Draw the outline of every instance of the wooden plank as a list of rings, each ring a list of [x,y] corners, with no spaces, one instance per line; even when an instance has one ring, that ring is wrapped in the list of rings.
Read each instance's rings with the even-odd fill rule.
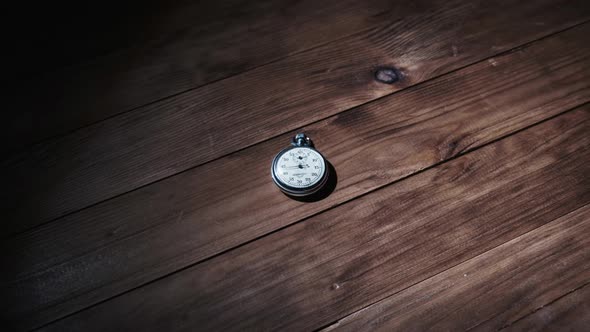
[[[293,201],[280,194],[269,179],[268,170],[270,159],[289,140],[288,136],[280,137],[180,175],[77,213],[55,223],[18,236],[6,245],[4,265],[11,276],[12,296],[16,299],[28,299],[20,305],[11,305],[11,313],[32,323],[31,315],[45,321],[107,298],[336,205],[478,146],[557,114],[580,103],[590,101],[590,48],[581,42],[590,31],[590,24],[540,42],[522,50],[486,61],[412,89],[340,115],[306,128],[338,170],[339,182],[337,190],[324,201],[308,204]],[[250,164],[249,177],[242,177],[243,163]],[[352,134],[357,138],[354,145],[341,144]],[[53,290],[50,295],[42,291],[49,286]]]
[[[468,3],[449,11],[445,5],[399,23],[305,52],[261,68],[149,106],[106,121],[14,156],[3,163],[2,184],[4,189],[0,205],[11,222],[2,231],[9,234],[24,230],[211,160],[280,133],[285,132],[440,74],[562,28],[569,17],[587,18],[586,12],[569,5],[554,9],[555,0],[524,2],[510,1],[509,9],[484,1]],[[376,82],[373,73],[376,65],[395,65],[403,70],[405,76],[400,83],[389,85]]]
[[[539,310],[507,327],[504,331],[587,331],[590,324],[590,287],[587,283],[583,288],[576,290],[552,303],[541,308]]]
[[[563,115],[381,190],[377,191],[226,253],[49,325],[47,331],[129,329],[219,330],[274,329],[310,330],[322,326],[489,250],[503,243],[543,225],[588,203],[590,199],[589,157],[590,106]]]
[[[462,331],[469,330],[496,331],[522,318],[536,309],[590,281],[590,240],[587,235],[590,230],[590,205],[586,206],[461,264],[342,319],[329,327],[324,331],[358,331],[362,330],[381,331]]]
[[[373,27],[380,23],[410,20],[435,1],[421,0],[410,3],[382,0],[359,1],[347,0],[304,1],[274,0],[249,1],[245,0],[207,1],[186,1],[164,1],[118,4],[116,11],[103,2],[99,9],[86,5],[78,10],[75,24],[69,24],[43,40],[25,39],[39,49],[56,48],[65,55],[59,58],[60,62],[83,49],[86,38],[76,38],[65,45],[57,45],[60,37],[66,39],[68,34],[81,34],[93,41],[86,52],[101,56],[71,67],[51,71],[24,81],[20,71],[21,84],[15,84],[11,93],[7,93],[18,112],[7,112],[9,126],[1,133],[2,150],[23,146],[42,139],[59,135],[132,109],[277,60],[285,57]],[[105,21],[94,28],[84,14],[89,10]],[[21,56],[24,66],[16,66],[18,70],[31,68],[31,60]],[[53,13],[52,20],[59,20],[59,13]],[[126,20],[120,24],[115,23],[126,15]],[[108,12],[97,15],[96,10]]]

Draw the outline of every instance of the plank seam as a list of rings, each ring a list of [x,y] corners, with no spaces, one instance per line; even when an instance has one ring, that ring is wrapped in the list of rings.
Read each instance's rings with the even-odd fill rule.
[[[525,236],[528,234],[553,223],[557,220],[587,206],[590,202],[589,202],[570,211],[565,213],[546,223],[519,235],[477,255],[460,262],[446,269],[428,277],[417,282],[390,295],[375,301],[351,313],[318,328],[313,331],[315,332],[320,331],[337,324],[344,319],[369,308],[370,307],[394,296],[402,292],[448,271],[460,265],[475,259],[510,242]],[[526,315],[506,326],[501,328],[502,329],[511,325],[521,319],[556,301],[562,297],[577,290],[582,288],[590,283],[589,282],[558,298]],[[468,331],[485,322],[485,321],[467,329],[466,331]]]
[[[299,131],[305,127],[319,123],[333,117],[339,116],[347,112],[352,111],[378,101],[384,98],[392,96],[408,89],[418,87],[445,76],[462,70],[466,68],[489,60],[496,57],[505,56],[518,51],[556,35],[576,28],[590,22],[590,19],[538,38],[525,43],[508,50],[497,53],[469,63],[465,65],[415,84],[360,104],[353,107],[331,115],[303,125],[292,130],[288,130],[269,137],[260,141],[253,143],[205,162],[192,166],[180,171],[115,195],[106,199],[101,200],[81,208],[66,213],[60,216],[26,229],[8,235],[5,239],[13,239],[18,236],[32,231],[84,210],[149,186],[213,162],[217,161],[226,157],[243,151],[254,146],[273,140],[292,131]]]
[[[154,279],[131,288],[118,294],[109,297],[105,299],[44,324],[32,330],[39,330],[56,322],[67,318],[111,300],[173,275],[189,269],[195,266],[216,258],[227,253],[238,249],[263,238],[279,232],[297,224],[301,223],[318,215],[336,208],[348,203],[356,199],[361,198],[377,191],[396,184],[411,177],[419,175],[431,169],[433,169],[445,163],[450,162],[463,156],[496,143],[497,142],[541,124],[552,120],[586,105],[590,105],[590,102],[586,102],[557,114],[497,138],[479,146],[464,151],[460,151],[455,155],[449,158],[436,163],[418,171],[381,186],[375,188],[367,192],[342,202],[304,218],[271,231],[232,247],[168,273]],[[386,297],[370,304],[371,305],[388,297]],[[336,322],[344,318],[344,317],[336,321]],[[573,212],[571,211],[565,214]]]
[[[284,60],[290,57],[311,51],[359,34],[365,33],[380,26],[378,24],[359,31],[355,31],[351,33],[327,42],[321,43],[306,49],[299,50],[260,64],[230,75],[215,79],[197,86],[173,93],[169,95],[122,111],[104,118],[58,134],[52,135],[17,149],[5,151],[5,154],[11,155],[28,150],[38,145],[41,145],[53,140],[70,135],[87,128],[137,110],[142,108],[147,107],[195,90],[203,88],[209,85],[217,83],[255,70]],[[578,23],[579,25],[590,21],[589,20]],[[66,70],[67,68],[58,69],[58,71]],[[383,15],[382,11],[377,15]],[[223,156],[225,156],[235,152],[231,152]],[[11,158],[7,156],[5,159]],[[79,64],[73,66],[81,65]]]
[[[518,322],[534,314],[538,311],[560,300],[565,297],[586,287],[590,285],[590,281],[582,285],[569,291],[558,297],[539,307],[527,314],[526,314],[521,317],[510,323],[505,325],[495,331],[500,331],[505,329]],[[473,327],[475,327],[479,325],[479,324],[475,326]]]

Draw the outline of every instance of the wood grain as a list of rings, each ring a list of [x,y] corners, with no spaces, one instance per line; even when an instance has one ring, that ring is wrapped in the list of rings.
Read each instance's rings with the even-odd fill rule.
[[[587,205],[550,223],[523,235],[485,253],[415,285],[347,317],[328,327],[324,331],[358,331],[362,330],[381,331],[462,331],[471,330],[496,331],[524,317],[539,308],[590,281],[590,251],[586,250],[590,245],[590,240],[587,235],[590,230],[590,206]]]
[[[45,329],[54,331],[127,329],[134,330],[183,330],[210,329],[214,330],[275,329],[283,328],[307,330],[319,327],[454,266],[547,223],[588,203],[590,198],[589,157],[590,108],[586,107],[563,115],[381,190],[377,191],[197,265],[52,324]]]
[[[431,4],[433,0],[421,0],[410,3],[382,0],[358,1],[346,0],[304,1],[278,0],[248,1],[244,0],[206,1],[160,1],[118,4],[115,10],[103,2],[98,8],[78,8],[74,24],[69,23],[71,14],[61,20],[65,26],[36,44],[36,53],[43,49],[42,42],[64,54],[60,61],[72,57],[72,53],[88,53],[96,56],[74,66],[50,71],[27,80],[22,80],[6,96],[10,98],[18,112],[7,112],[9,126],[2,132],[0,149],[16,148],[50,137],[67,133],[75,129],[170,96],[213,82],[370,28],[380,23],[406,20]],[[84,14],[90,11],[105,21],[93,27]],[[53,14],[52,19],[59,21],[60,15],[53,6],[48,11]],[[68,34],[80,34],[86,37],[69,41]],[[59,37],[64,38],[65,45],[59,48]],[[86,38],[94,42],[84,47]],[[47,56],[36,63],[43,63],[52,53]],[[16,67],[30,69],[32,65]],[[56,24],[47,24],[52,29]]]
[[[586,331],[590,325],[590,287],[587,283],[583,288],[576,290],[569,294],[541,308],[530,315],[502,330],[505,331]]]
[[[463,3],[448,2],[401,21],[305,52],[257,69],[145,107],[37,146],[2,163],[3,173],[0,181],[4,189],[0,205],[7,213],[8,224],[2,234],[13,234],[185,170],[226,154],[374,99],[539,37],[588,18],[588,11],[571,4],[563,5],[552,0],[530,2],[508,1],[506,7],[484,1]],[[391,85],[379,83],[373,79],[375,66],[394,65],[404,72],[402,81]]]
[[[7,269],[14,299],[10,311],[16,317],[26,318],[27,322],[44,321],[76,310],[152,280],[382,186],[590,100],[590,49],[582,43],[590,27],[584,26],[510,54],[480,63],[452,74],[305,128],[336,168],[340,179],[336,192],[325,200],[310,204],[302,204],[279,194],[269,179],[268,166],[273,155],[288,142],[289,136],[282,136],[191,171],[77,213],[55,223],[21,235],[7,242],[3,264]],[[249,177],[242,177],[243,164],[251,165]],[[351,135],[358,138],[354,145],[341,144]],[[47,286],[54,290],[49,294],[43,291]],[[522,95],[535,96],[523,100]]]

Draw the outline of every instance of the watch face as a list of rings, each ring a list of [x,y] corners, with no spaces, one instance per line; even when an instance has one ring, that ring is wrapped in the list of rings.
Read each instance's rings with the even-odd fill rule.
[[[277,179],[289,186],[295,188],[308,188],[318,183],[322,178],[326,170],[325,162],[322,156],[315,150],[307,147],[297,147],[286,150],[277,156],[277,160],[273,170]]]

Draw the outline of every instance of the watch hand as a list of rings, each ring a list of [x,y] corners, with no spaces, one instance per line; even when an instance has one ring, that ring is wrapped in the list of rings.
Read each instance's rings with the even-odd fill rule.
[[[311,167],[307,164],[304,165],[302,164],[295,166],[287,166],[284,168],[291,169],[295,169],[300,168],[298,169],[307,168]]]

